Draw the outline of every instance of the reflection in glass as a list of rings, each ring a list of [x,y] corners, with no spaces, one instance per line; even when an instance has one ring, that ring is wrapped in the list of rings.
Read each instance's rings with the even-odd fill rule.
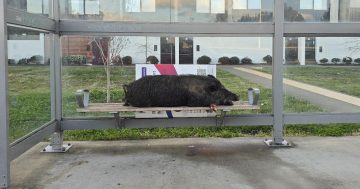
[[[189,0],[180,1],[174,2],[173,14],[172,19],[173,22],[272,22],[273,18],[273,0],[233,0],[196,0],[196,2]]]
[[[216,14],[224,14],[225,12],[225,0],[212,0],[210,1],[211,3],[211,13]]]
[[[72,0],[71,3],[71,14],[84,14],[84,1],[82,0]]]
[[[251,0],[249,1],[248,2],[248,9],[261,9],[261,0]]]
[[[142,12],[155,12],[156,10],[156,4],[155,0],[142,0]]]
[[[274,0],[181,0],[183,1],[167,0],[158,1],[152,0],[123,0],[115,1],[85,0],[65,0],[60,2],[61,19],[82,19],[93,20],[116,21],[128,21],[151,22],[236,22],[272,22],[273,18],[273,8]]]
[[[300,3],[300,9],[313,9],[313,1],[315,0],[301,0]]]
[[[233,3],[233,9],[247,9],[247,0],[234,0]]]
[[[340,0],[336,1],[324,0],[286,0],[285,9],[285,20],[292,22],[360,22],[360,1],[356,0]]]
[[[307,112],[311,111],[342,112],[360,112],[360,106],[355,104],[360,101],[360,85],[357,84],[360,82],[360,38],[356,37],[293,37],[289,38],[285,38],[285,68],[284,77],[289,79],[285,81],[285,89],[288,95],[291,95],[301,99],[304,99],[318,107],[318,109],[313,109],[306,106],[300,111],[291,110],[290,105],[292,104],[291,99],[287,99],[284,105],[288,106],[289,112]],[[292,84],[290,80],[307,85],[303,87],[295,86],[298,84]]]
[[[51,120],[50,89],[50,49],[51,39],[47,34],[35,31],[12,27],[8,27],[8,43],[9,85],[9,106],[10,128],[10,141],[13,141],[27,134]]]
[[[170,19],[170,0],[159,1],[157,2],[154,0],[125,0],[111,1],[89,0],[64,0],[60,2],[60,7],[61,19],[80,19],[93,20],[116,21],[135,21],[158,22],[168,22]]]
[[[52,1],[50,0],[7,0],[7,4],[9,7],[25,11],[31,13],[44,15],[47,16],[53,16],[51,15],[50,15],[50,11],[52,8],[50,5],[49,1]]]
[[[85,14],[92,14],[97,15],[95,14],[100,14],[100,7],[99,0],[88,0],[87,2],[86,0],[85,7]]]
[[[328,9],[328,5],[327,0],[314,0],[314,9],[317,10],[326,10]]]
[[[141,0],[128,0],[124,2],[126,3],[126,11],[129,12],[141,12]]]
[[[197,0],[196,3],[196,12],[199,13],[209,13],[210,7],[210,1],[208,0]]]

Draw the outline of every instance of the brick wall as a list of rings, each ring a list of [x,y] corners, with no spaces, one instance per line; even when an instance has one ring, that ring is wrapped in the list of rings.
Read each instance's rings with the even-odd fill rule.
[[[88,37],[74,36],[64,36],[66,37],[62,37],[61,43],[62,49],[62,56],[73,55],[81,55],[86,56],[87,60],[87,63],[92,63],[93,57],[93,53],[91,47],[92,46],[90,43],[92,39],[93,38]]]

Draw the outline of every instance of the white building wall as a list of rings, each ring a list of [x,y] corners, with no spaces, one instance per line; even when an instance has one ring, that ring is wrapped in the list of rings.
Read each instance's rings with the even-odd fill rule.
[[[147,37],[147,41],[148,45],[147,56],[145,57],[152,56],[156,56],[158,58],[159,62],[161,62],[160,59],[161,59],[160,52],[161,54],[160,37]],[[154,51],[154,45],[158,46],[157,47],[157,49],[158,50]]]
[[[300,65],[305,65],[305,37],[299,37],[298,40],[298,58]]]
[[[193,41],[194,51],[194,64],[198,58],[204,55],[208,56],[212,59],[211,64],[217,64],[220,57],[226,56],[230,58],[236,55],[240,59],[245,58],[243,57],[248,57],[252,59],[254,63],[264,63],[263,57],[267,55],[272,55],[272,37],[194,37]],[[196,45],[200,45],[200,51],[196,51]]]
[[[316,39],[316,61],[319,62],[319,60],[323,58],[327,58],[330,63],[332,58],[339,58],[341,59],[348,56],[352,58],[353,60],[357,58],[360,58],[360,51],[354,52],[348,48],[354,46],[353,42],[356,40],[360,41],[360,38],[346,37],[338,37],[334,38],[328,37],[319,37],[317,38]],[[319,51],[320,47],[322,47],[322,52]]]
[[[126,36],[129,40],[129,44],[122,50],[121,55],[122,57],[127,56],[131,56],[132,58],[133,64],[137,64],[139,63],[143,64],[146,63],[146,59],[147,57],[152,55],[157,57],[160,62],[160,37],[156,37],[130,36]],[[154,51],[154,45],[157,45],[157,51]]]
[[[30,58],[35,55],[39,55],[45,58],[44,54],[45,50],[44,48],[45,44],[44,39],[44,34],[40,34],[40,39],[38,40],[8,40],[8,59],[13,59],[17,62],[19,60],[23,58]]]

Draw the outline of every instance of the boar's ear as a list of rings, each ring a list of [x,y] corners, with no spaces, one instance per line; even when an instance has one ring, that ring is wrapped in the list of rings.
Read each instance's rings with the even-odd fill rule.
[[[216,78],[212,75],[206,75],[211,78]]]

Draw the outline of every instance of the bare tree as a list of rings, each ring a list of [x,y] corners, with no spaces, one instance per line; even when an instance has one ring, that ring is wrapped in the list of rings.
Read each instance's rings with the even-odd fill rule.
[[[137,46],[137,53],[145,55],[144,59],[145,63],[149,54],[153,54],[154,52],[154,46],[156,45],[148,41],[148,37],[146,37],[145,40],[145,44],[139,43],[137,43],[133,44]]]
[[[347,47],[351,52],[351,54],[355,53],[360,52],[360,38],[352,38],[346,42]]]
[[[111,74],[111,66],[113,65],[114,61],[120,61],[120,65],[123,66],[123,63],[121,57],[121,52],[130,44],[130,40],[128,37],[122,36],[115,36],[111,37],[95,37],[89,42],[95,44],[99,51],[100,56],[106,73],[107,79],[107,103],[111,102],[110,101],[110,90],[111,82],[110,78]]]

